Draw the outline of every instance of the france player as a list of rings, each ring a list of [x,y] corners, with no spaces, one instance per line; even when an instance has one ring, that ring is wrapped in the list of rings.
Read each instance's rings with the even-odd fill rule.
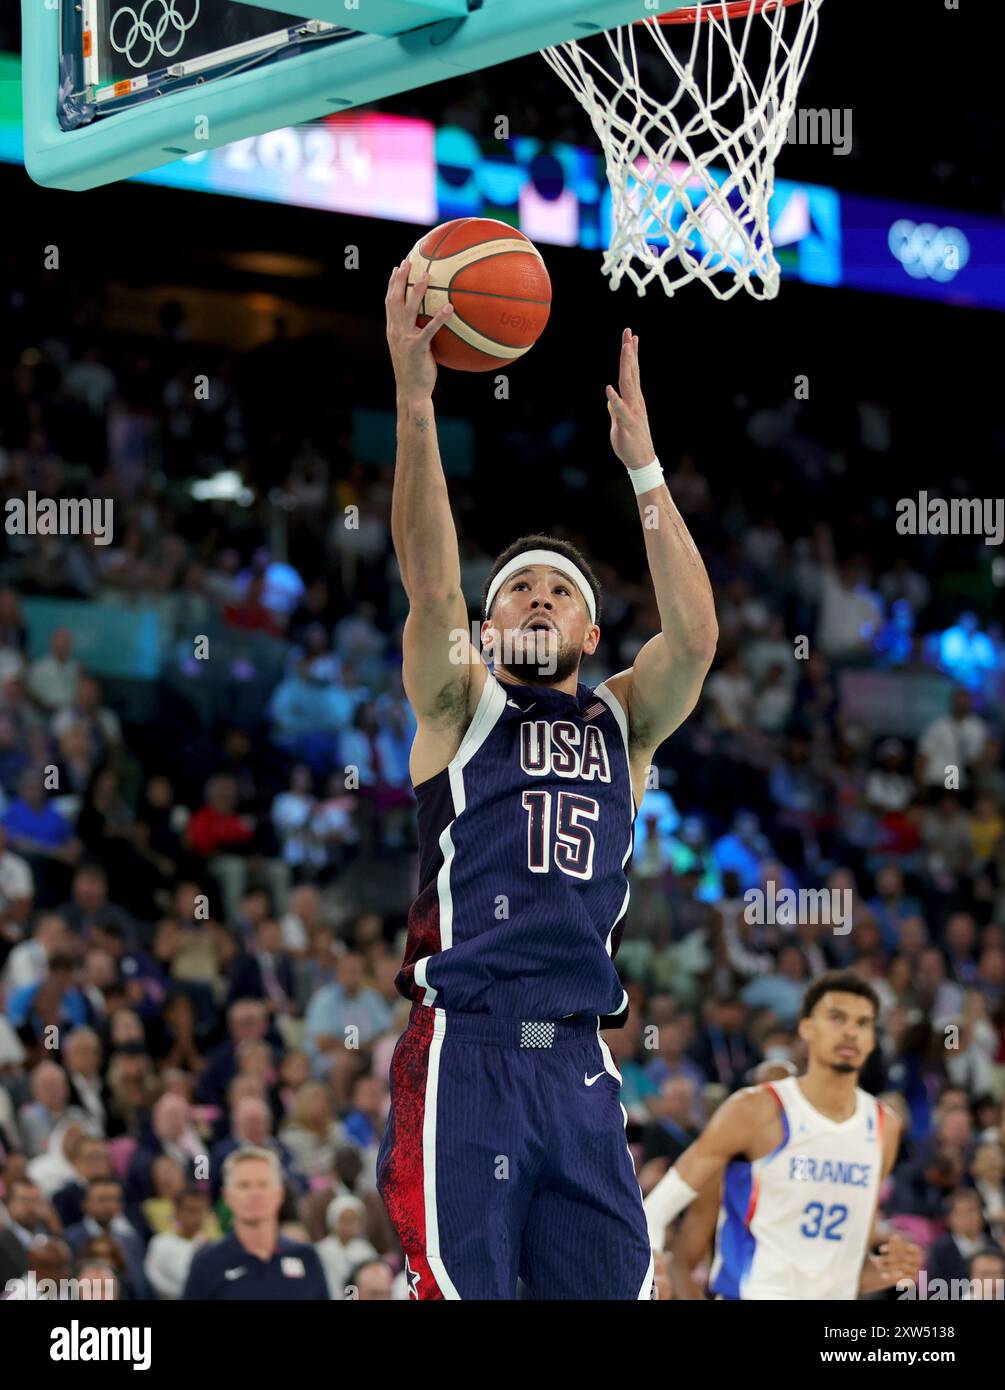
[[[916,1245],[894,1234],[875,1257],[866,1257],[873,1239],[880,1184],[895,1164],[902,1126],[897,1115],[857,1086],[858,1074],[874,1047],[879,1001],[872,987],[851,972],[834,971],[819,978],[806,990],[798,1032],[808,1047],[807,1073],[750,1087],[733,1094],[713,1115],[706,1128],[646,1198],[645,1207],[654,1249],[662,1251],[667,1224],[698,1196],[674,1249],[672,1276],[677,1297],[700,1297],[689,1273],[706,1248],[717,1207],[716,1252],[709,1279],[709,1292],[726,1300],[849,1300],[916,1276],[922,1252]]]
[[[486,585],[480,637],[492,670],[469,639],[457,540],[437,445],[432,397],[437,369],[428,344],[450,313],[444,308],[420,331],[414,325],[426,278],[407,291],[407,261],[389,277],[386,330],[397,384],[398,444],[391,531],[410,608],[403,636],[403,682],[418,723],[409,765],[418,804],[420,890],[410,912],[399,990],[414,1002],[408,1026],[396,1046],[391,1069],[392,1110],[378,1160],[378,1182],[405,1254],[411,1297],[514,1299],[519,1278],[535,1299],[649,1299],[653,1262],[639,1188],[625,1139],[619,1075],[599,1030],[624,1023],[628,1000],[613,963],[626,910],[634,820],[653,753],[694,708],[718,637],[711,590],[702,562],[661,477],[639,382],[638,339],[624,331],[618,391],[607,387],[612,448],[629,470],[636,494],[662,627],[625,670],[593,689],[578,680],[579,664],[599,646],[600,590],[587,561],[573,545],[544,536],[526,536],[497,558]]]

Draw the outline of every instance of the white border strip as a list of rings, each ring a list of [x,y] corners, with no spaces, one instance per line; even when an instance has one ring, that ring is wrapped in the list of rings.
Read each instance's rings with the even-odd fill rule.
[[[436,1147],[438,1084],[441,1054],[447,1026],[445,1011],[435,1008],[433,1033],[430,1044],[424,1105],[423,1134],[423,1175],[427,1262],[445,1300],[460,1300],[460,1296],[445,1268],[440,1252],[436,1188]]]

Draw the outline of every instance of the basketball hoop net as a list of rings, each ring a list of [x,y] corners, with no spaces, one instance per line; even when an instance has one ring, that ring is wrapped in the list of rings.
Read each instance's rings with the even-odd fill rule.
[[[771,239],[769,208],[774,186],[774,164],[796,106],[798,91],[816,38],[821,0],[734,0],[730,3],[702,3],[603,32],[610,55],[600,50],[603,62],[575,39],[541,52],[586,110],[604,149],[612,198],[612,236],[601,268],[615,291],[626,274],[642,295],[657,276],[669,297],[690,280],[702,280],[719,299],[729,299],[742,287],[756,299],[774,299],[781,275]],[[669,100],[660,101],[646,92],[636,42],[653,42],[675,78]]]

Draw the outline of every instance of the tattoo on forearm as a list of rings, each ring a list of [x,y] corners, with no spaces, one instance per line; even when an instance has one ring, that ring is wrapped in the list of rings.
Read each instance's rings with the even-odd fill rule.
[[[424,433],[428,431],[430,422],[425,417],[419,417],[414,422],[417,430]]]

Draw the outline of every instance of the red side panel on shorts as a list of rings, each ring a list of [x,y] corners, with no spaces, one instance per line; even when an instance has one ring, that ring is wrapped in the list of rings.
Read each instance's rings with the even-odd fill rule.
[[[392,1110],[390,1122],[393,1126],[391,1142],[379,1179],[380,1191],[405,1255],[410,1299],[435,1300],[443,1298],[426,1258],[427,1244],[423,1139],[432,1034],[435,1017],[433,1009],[424,1009],[404,1032],[395,1051],[391,1073]]]

